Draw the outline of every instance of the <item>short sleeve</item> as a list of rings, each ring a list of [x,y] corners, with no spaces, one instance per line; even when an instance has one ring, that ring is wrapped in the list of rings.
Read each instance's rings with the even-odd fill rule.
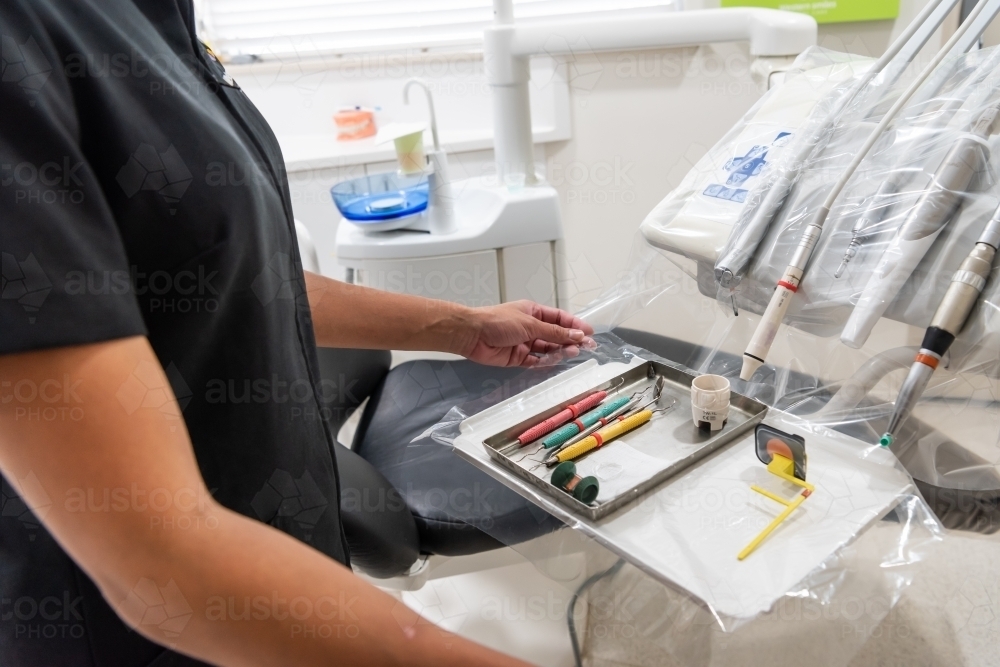
[[[62,59],[44,21],[24,1],[0,2],[0,34],[2,38],[2,74],[0,80],[0,241],[2,280],[0,287],[0,354],[95,342],[147,333],[131,283],[128,258],[115,220],[94,171],[81,150],[76,101],[61,65]]]

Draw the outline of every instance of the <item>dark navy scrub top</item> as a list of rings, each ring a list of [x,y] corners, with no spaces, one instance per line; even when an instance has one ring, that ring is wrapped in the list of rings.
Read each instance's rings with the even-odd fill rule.
[[[124,415],[150,409],[186,423],[206,485],[222,505],[283,530],[344,564],[349,558],[340,523],[334,439],[324,421],[315,346],[282,156],[264,119],[195,35],[192,0],[1,0],[0,5],[3,68],[0,89],[0,246],[3,280],[0,304],[0,355],[146,335],[168,377],[177,403],[167,403],[155,380],[139,365],[117,394]],[[3,482],[0,516],[0,661],[5,667],[52,665],[196,665],[129,630],[36,519],[46,507],[26,508],[16,493],[25,485],[45,485],[44,474]],[[165,581],[148,591],[137,582],[136,599],[150,610],[147,620],[166,634],[183,627],[185,608]],[[87,496],[50,498],[87,511],[110,511],[145,499],[145,491],[92,489]],[[52,410],[16,413],[22,419],[87,419],[86,410],[70,386],[46,387]],[[18,401],[32,389],[1,377],[0,400]]]

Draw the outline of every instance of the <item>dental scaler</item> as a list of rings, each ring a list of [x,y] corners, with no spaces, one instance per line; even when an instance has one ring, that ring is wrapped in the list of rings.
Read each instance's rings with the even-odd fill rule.
[[[840,340],[851,348],[860,348],[868,338],[874,326],[897,295],[961,204],[976,174],[982,169],[989,157],[989,150],[987,142],[998,114],[998,106],[991,106],[981,113],[969,131],[961,135],[948,153],[935,174],[931,183],[906,218],[880,259],[846,324]]]
[[[962,263],[954,275],[942,301],[935,313],[922,341],[921,347],[897,397],[887,430],[880,440],[882,447],[891,445],[899,429],[909,416],[926,387],[939,362],[963,327],[980,296],[992,269],[993,260],[1000,245],[1000,208],[997,208],[972,251]]]

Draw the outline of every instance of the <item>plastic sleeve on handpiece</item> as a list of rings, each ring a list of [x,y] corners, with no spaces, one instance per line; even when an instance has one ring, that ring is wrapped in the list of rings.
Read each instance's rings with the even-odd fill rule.
[[[974,176],[987,157],[980,141],[975,135],[965,135],[950,151],[938,169],[931,184],[911,211],[879,261],[846,324],[841,337],[842,343],[853,348],[860,348],[867,340],[874,326],[900,292],[915,269],[934,243],[944,227],[956,211]],[[990,125],[992,116],[982,113],[981,122]]]
[[[523,445],[536,440],[570,420],[576,418],[581,414],[599,404],[608,394],[604,391],[599,391],[566,408],[553,416],[530,428],[517,437],[519,442]]]

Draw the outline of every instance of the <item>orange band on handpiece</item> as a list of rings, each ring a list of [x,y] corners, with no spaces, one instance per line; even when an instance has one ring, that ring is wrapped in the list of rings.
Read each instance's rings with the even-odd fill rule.
[[[938,365],[939,361],[936,357],[922,353],[918,353],[915,358],[915,362],[921,363],[928,366],[932,369],[936,369]]]

